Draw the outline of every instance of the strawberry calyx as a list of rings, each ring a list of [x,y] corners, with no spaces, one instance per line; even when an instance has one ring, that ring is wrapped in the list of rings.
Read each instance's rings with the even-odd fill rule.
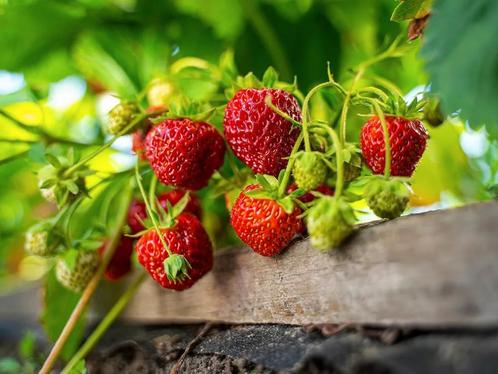
[[[39,170],[38,175],[38,186],[42,194],[48,201],[56,203],[60,207],[75,200],[77,196],[81,195],[88,196],[88,192],[85,185],[84,178],[95,173],[87,167],[83,166],[74,169],[73,166],[75,162],[73,148],[70,148],[67,153],[67,156],[57,155],[50,153],[46,153],[45,157],[49,164]]]
[[[279,192],[279,188],[283,174],[283,172],[281,172],[278,179],[270,175],[264,175],[260,174],[256,175],[256,180],[258,183],[258,187],[249,191],[244,192],[246,195],[256,199],[266,199],[273,200],[282,207],[287,214],[291,214],[297,205],[303,209],[304,205],[298,198],[307,192],[300,188],[297,189],[288,194],[281,195]]]
[[[191,267],[191,266],[187,259],[182,255],[177,254],[173,254],[164,260],[163,264],[165,273],[168,279],[173,282],[182,281],[186,279],[190,278],[188,271]]]
[[[300,97],[302,96],[297,87],[297,82],[296,78],[292,83],[283,82],[278,80],[278,72],[271,66],[266,69],[261,80],[252,72],[247,73],[245,76],[238,76],[231,81],[231,86],[225,90],[226,99],[231,99],[237,91],[244,89],[248,89],[252,88],[256,89],[271,88],[275,88],[283,90]]]

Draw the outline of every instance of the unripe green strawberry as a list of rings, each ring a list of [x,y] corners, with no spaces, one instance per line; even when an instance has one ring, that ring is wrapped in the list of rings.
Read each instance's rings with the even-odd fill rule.
[[[158,78],[151,83],[147,92],[147,99],[150,106],[162,106],[169,107],[171,99],[174,93],[174,87],[171,82],[166,79]]]
[[[44,256],[42,257],[50,256],[54,254],[58,245],[57,238],[52,232],[53,230],[53,225],[48,221],[43,221],[33,226],[26,232],[25,239],[24,247],[26,252],[31,255]]]
[[[25,250],[28,254],[33,255],[44,256],[48,255],[47,251],[48,247],[47,245],[48,233],[47,231],[35,231],[26,233],[25,242]]]
[[[398,179],[392,179],[388,180],[382,177],[376,177],[367,184],[365,188],[366,200],[368,205],[378,217],[383,218],[392,219],[400,216],[406,208],[409,200],[410,192],[404,183]]]
[[[53,187],[45,188],[40,188],[40,192],[44,199],[49,202],[54,203],[58,202],[57,201],[55,190],[56,189],[55,186],[51,186]]]
[[[320,153],[316,152],[303,151],[297,153],[293,168],[293,176],[298,187],[306,191],[314,190],[324,182],[327,174],[327,167],[322,158]]]
[[[140,109],[136,103],[130,102],[122,102],[117,105],[109,112],[108,117],[108,132],[113,135],[116,135],[123,131],[134,119],[140,112]],[[133,131],[131,128],[129,132]]]
[[[309,233],[312,246],[319,250],[327,250],[338,246],[353,232],[354,224],[356,220],[353,210],[342,198],[325,196],[316,199],[314,205],[310,208],[306,217],[307,228]]]
[[[100,256],[97,251],[87,251],[79,250],[75,259],[74,266],[70,267],[62,257],[57,260],[55,271],[57,280],[66,288],[75,292],[80,292],[84,290],[88,283],[94,275],[98,267],[100,259]]]
[[[360,167],[354,165],[350,163],[344,163],[343,166],[343,173],[344,182],[349,182],[355,179],[360,176],[361,172],[361,165],[360,163]]]

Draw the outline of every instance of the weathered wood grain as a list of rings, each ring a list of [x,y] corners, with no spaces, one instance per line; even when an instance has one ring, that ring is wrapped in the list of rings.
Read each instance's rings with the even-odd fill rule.
[[[320,323],[350,323],[461,326],[483,326],[498,325],[498,201],[471,205],[461,208],[409,216],[363,228],[340,250],[324,253],[312,249],[306,240],[295,243],[277,258],[264,258],[247,249],[235,249],[216,255],[214,270],[191,289],[180,293],[163,290],[152,281],[147,281],[126,310],[124,319],[153,323],[209,320],[236,323],[280,323],[297,324]]]

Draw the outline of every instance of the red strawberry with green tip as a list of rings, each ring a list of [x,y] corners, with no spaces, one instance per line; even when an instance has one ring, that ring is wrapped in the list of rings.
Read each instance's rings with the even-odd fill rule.
[[[145,142],[146,156],[159,181],[167,185],[193,190],[197,190],[206,186],[211,176],[223,163],[225,148],[224,140],[215,128],[208,123],[185,118],[183,119],[168,119],[153,127],[146,136]]]
[[[132,261],[131,257],[133,252],[134,245],[134,240],[131,238],[123,235],[119,240],[113,255],[104,272],[105,278],[111,281],[117,280],[123,277],[128,274],[131,270],[132,266]],[[107,241],[97,251],[103,256],[107,248]]]
[[[289,93],[280,89],[266,88],[250,88],[239,90],[227,104],[224,119],[224,131],[227,142],[236,156],[256,173],[277,176],[281,170],[285,168],[295,142],[300,132],[299,128],[273,111],[265,102],[265,97],[270,96],[273,104],[296,121],[301,121],[301,111],[297,100]]]
[[[156,230],[151,228],[137,241],[136,248],[139,262],[157,283],[166,288],[180,291],[189,288],[203,276],[210,271],[213,265],[213,257],[212,246],[207,233],[197,218],[189,213],[181,213],[170,227],[161,227],[160,233],[171,254],[169,254]]]
[[[264,190],[261,184],[253,184],[248,186],[242,191],[232,207],[231,214],[231,223],[239,238],[243,241],[257,253],[264,256],[273,256],[279,254],[289,243],[293,238],[303,230],[303,223],[300,217],[301,209],[293,203],[289,196],[277,200],[271,197],[272,191]]]
[[[390,138],[391,154],[391,176],[403,176],[410,177],[414,171],[417,164],[425,150],[428,137],[428,133],[421,121],[414,119],[409,119],[399,116],[385,116]],[[381,122],[377,116],[373,116],[363,127],[361,131],[361,147],[364,160],[368,167],[372,170],[374,174],[384,174],[385,158],[384,135]]]

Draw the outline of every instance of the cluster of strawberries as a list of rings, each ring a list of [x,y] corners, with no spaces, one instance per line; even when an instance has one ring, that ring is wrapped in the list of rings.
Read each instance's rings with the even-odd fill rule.
[[[225,194],[232,225],[239,238],[261,256],[274,256],[280,253],[294,237],[308,232],[313,247],[324,251],[337,246],[353,232],[356,217],[351,205],[354,199],[342,195],[343,185],[363,180],[364,198],[371,209],[381,218],[396,218],[406,209],[410,193],[405,178],[411,176],[425,149],[428,135],[421,121],[401,114],[378,113],[368,120],[361,130],[361,151],[353,144],[339,141],[332,126],[311,121],[308,112],[309,98],[305,98],[302,112],[298,100],[283,88],[240,88],[226,104],[223,121],[224,138],[213,125],[189,116],[164,115],[166,107],[152,107],[147,110],[143,120],[135,121],[143,113],[135,102],[120,102],[109,114],[108,131],[117,136],[133,131],[133,150],[141,161],[148,163],[158,181],[172,189],[148,201],[144,194],[137,168],[136,177],[142,191],[143,200],[133,200],[128,213],[128,226],[131,232],[122,236],[105,272],[107,279],[117,279],[128,273],[132,266],[131,257],[135,247],[139,262],[157,283],[167,289],[182,290],[190,287],[213,267],[213,248],[208,235],[201,223],[201,206],[195,192],[214,182],[213,174],[225,180]],[[106,244],[97,251],[80,251],[71,269],[63,260],[57,262],[56,275],[62,284],[75,291],[81,291],[92,277]],[[42,191],[60,194],[65,191],[65,202],[71,195],[67,180],[83,189],[84,168],[72,173],[62,172],[52,165],[45,173],[51,182],[53,175],[66,175],[66,179],[53,186],[47,182],[40,186]],[[33,254],[43,254],[51,247],[44,228],[39,225],[27,234],[26,249]],[[232,152],[251,171],[244,174],[235,166],[238,182],[222,177],[218,171]],[[363,161],[374,176],[360,176]],[[68,162],[54,161],[58,166]]]
[[[273,256],[281,252],[295,236],[304,232],[305,226],[303,214],[307,204],[312,204],[316,197],[334,195],[334,190],[324,182],[328,169],[320,163],[310,161],[315,167],[307,168],[306,154],[296,158],[293,173],[296,181],[285,187],[285,192],[279,196],[278,192],[281,182],[276,179],[287,166],[294,147],[301,131],[290,119],[298,123],[301,119],[301,109],[295,97],[283,90],[268,88],[240,89],[227,104],[224,117],[224,134],[227,143],[237,158],[259,176],[254,183],[247,183],[236,199],[231,209],[231,224],[240,238],[257,253],[264,256]],[[213,126],[205,122],[184,118],[180,119],[167,119],[150,128],[147,132],[140,130],[134,134],[134,150],[144,159],[148,160],[152,169],[160,182],[176,189],[158,198],[165,209],[164,201],[176,204],[187,190],[194,191],[206,186],[215,171],[222,166],[225,152],[225,141]],[[191,192],[187,206],[175,219],[175,225],[160,230],[164,243],[154,228],[149,228],[136,244],[139,262],[162,287],[180,290],[189,287],[211,269],[213,263],[211,243],[200,222],[200,206],[195,194]],[[427,133],[421,122],[400,117],[387,116],[391,147],[391,176],[410,176],[425,148]],[[377,174],[383,173],[385,164],[384,135],[379,117],[373,117],[364,126],[361,135],[363,158],[370,169]],[[171,253],[184,256],[188,264],[180,273],[185,272],[185,277],[177,279],[170,278],[164,265]],[[134,234],[145,229],[142,223],[147,215],[144,203],[134,202],[130,210],[129,224]],[[324,211],[318,219],[319,224],[332,232],[337,231],[341,241],[344,235],[340,222],[331,228],[321,221],[331,212]],[[379,204],[372,203],[378,211],[382,210],[381,204],[391,205],[389,192],[387,198],[379,197],[383,192],[378,190],[372,198],[379,200]],[[267,97],[285,116],[266,104]],[[129,246],[125,251],[117,250],[115,257],[123,253],[129,258]],[[401,202],[401,212],[393,214],[398,216],[405,208],[407,202]],[[387,206],[387,215],[392,214],[392,208]]]

